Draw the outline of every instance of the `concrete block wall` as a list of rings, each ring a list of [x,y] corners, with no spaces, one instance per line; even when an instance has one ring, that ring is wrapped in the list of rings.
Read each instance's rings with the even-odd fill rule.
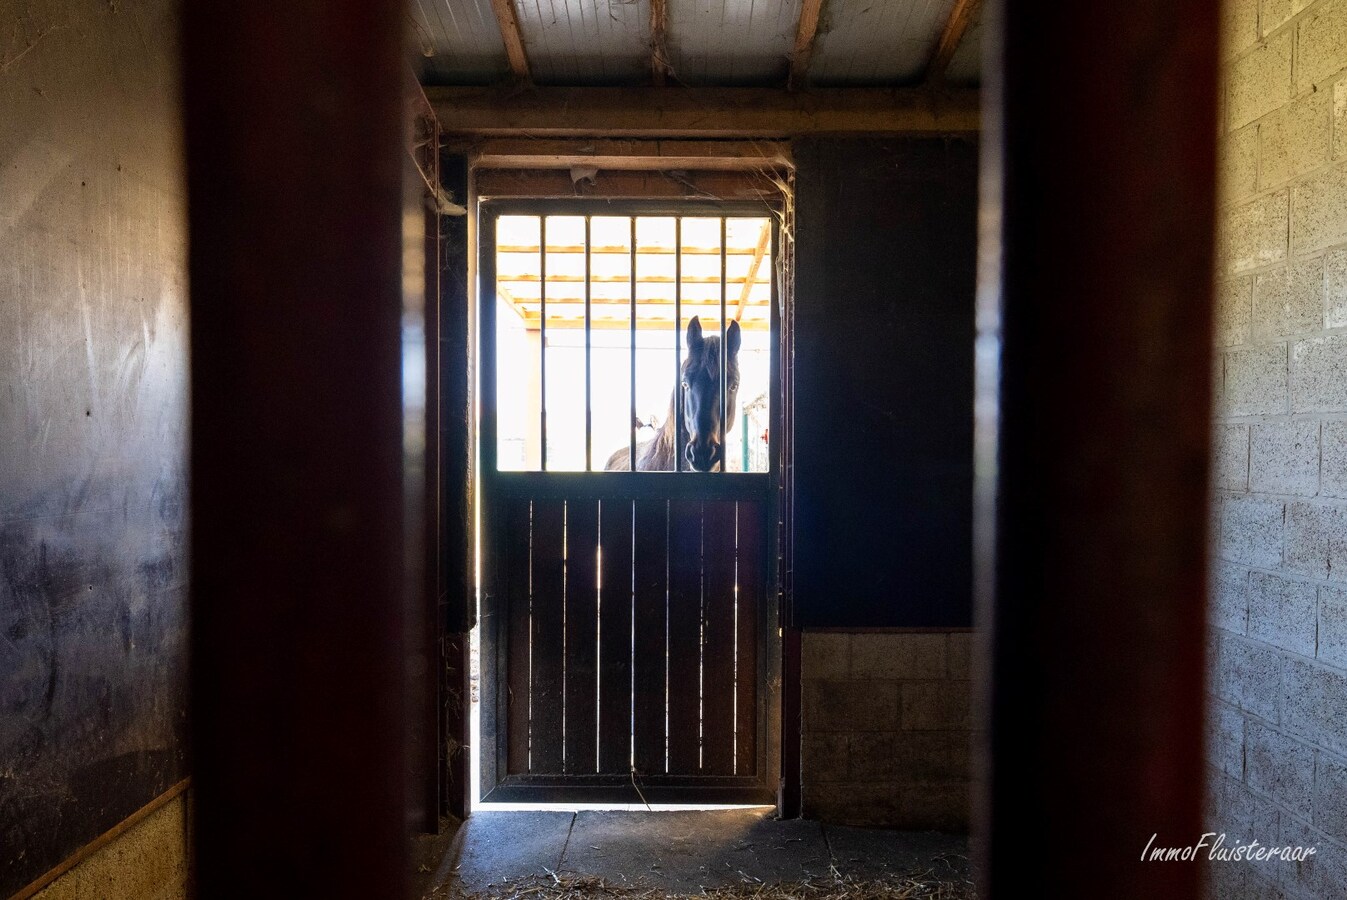
[[[1315,845],[1311,863],[1212,864],[1208,871],[1211,897],[1347,897],[1347,178],[1347,0],[1227,0],[1225,29],[1224,102],[1220,125],[1221,206],[1217,239],[1216,403],[1213,442],[1213,568],[1209,631],[1208,828],[1267,845]]]
[[[804,815],[836,823],[961,831],[969,828],[970,740],[970,655],[972,634],[968,632],[864,632],[806,631],[802,644],[803,714],[802,758]]]
[[[114,839],[103,845],[35,894],[33,900],[87,900],[119,898],[136,898],[140,900],[185,900],[191,895],[190,798],[189,793],[181,793],[137,821]]]

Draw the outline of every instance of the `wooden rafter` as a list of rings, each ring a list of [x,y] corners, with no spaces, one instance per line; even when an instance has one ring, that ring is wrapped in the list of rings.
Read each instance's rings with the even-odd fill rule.
[[[805,91],[757,88],[546,87],[523,91],[499,87],[429,87],[426,91],[447,134],[505,137],[669,138],[706,139],[786,138],[808,134],[851,135],[943,134],[976,132],[980,129],[979,98],[977,90],[934,91],[923,89],[879,88],[818,89]]]
[[[549,333],[562,330],[578,330],[584,328],[583,317],[569,318],[557,318],[549,314],[547,328]],[[594,318],[591,322],[591,328],[596,331],[626,331],[629,327],[629,321],[624,317],[612,319]],[[638,320],[638,331],[671,329],[674,318],[670,315],[665,317],[654,316]],[[749,332],[765,332],[770,330],[769,320],[765,317],[747,319],[740,323],[742,329]],[[535,312],[520,317],[526,330],[538,330],[540,322],[539,315]],[[708,307],[702,315],[712,315],[716,307]]]
[[[475,169],[564,169],[592,167],[605,171],[661,171],[668,170],[697,171],[734,171],[789,170],[794,166],[789,143],[782,141],[714,141],[492,138],[478,141],[463,141],[462,145]]]
[[[719,285],[721,281],[720,275],[702,276],[684,275],[676,280],[673,276],[643,274],[638,279],[638,284],[672,284],[676,282],[687,284]],[[518,284],[536,284],[541,282],[542,276],[536,273],[500,275],[498,280],[503,283]],[[591,284],[627,284],[631,281],[629,275],[591,275],[587,281]],[[586,278],[582,275],[562,275],[549,273],[546,280],[548,284],[585,284]],[[727,278],[727,285],[738,286],[742,284],[749,288],[754,284],[765,284],[765,281],[755,281],[756,274],[754,271],[748,281],[743,278]],[[760,265],[762,257],[757,257],[754,262]]]
[[[492,0],[492,6],[500,28],[512,73],[516,80],[525,82],[530,80],[530,69],[513,0]]]
[[[668,0],[651,0],[650,27],[651,62],[653,83],[657,86],[664,86],[672,72],[670,64],[667,46],[668,16]]]
[[[793,87],[803,85],[815,44],[823,0],[803,0],[796,37],[791,59],[789,84]]]
[[[968,28],[976,16],[981,0],[956,0],[927,67],[926,74],[926,81],[934,85],[943,82],[946,71]]]
[[[538,254],[539,246],[535,244],[497,244],[497,254]],[[685,244],[677,251],[686,256],[703,256],[710,255],[719,256],[722,250],[717,246],[694,246]],[[631,249],[624,245],[600,245],[596,244],[589,247],[590,255],[628,255]],[[554,254],[579,254],[585,252],[585,246],[576,244],[557,244],[549,241],[548,252]],[[640,255],[673,255],[676,251],[672,245],[645,245],[640,248]],[[727,256],[749,256],[757,253],[753,247],[730,247],[725,250]]]
[[[575,295],[554,298],[549,292],[548,305],[549,318],[559,316],[559,311],[565,311],[573,317],[584,318],[584,299]],[[592,300],[590,306],[594,317],[626,318],[630,305],[628,297],[600,302]],[[703,315],[719,315],[719,302],[718,298],[691,301],[683,298],[681,305],[682,312],[699,312]],[[637,304],[639,310],[652,311],[646,314],[670,314],[675,305],[672,298],[651,299],[642,297]],[[536,315],[540,305],[539,297],[522,297],[512,293],[513,303],[517,308],[525,309],[529,315]],[[769,303],[764,301],[749,307],[746,311],[746,319],[766,318],[770,311]]]
[[[548,328],[583,328],[585,304],[581,297],[549,297]],[[592,327],[596,329],[613,330],[629,328],[630,301],[624,297],[621,301],[608,302],[591,300]],[[536,298],[519,297],[510,290],[507,282],[497,282],[497,294],[523,322],[526,328],[537,329],[540,322],[540,301]],[[638,301],[638,330],[668,328],[673,320],[673,301],[642,299]],[[759,304],[752,306],[753,314],[735,318],[746,330],[755,331],[769,329],[770,311],[765,305]],[[695,314],[716,317],[719,311],[719,301],[690,301],[684,298],[681,310],[685,316]]]
[[[643,199],[666,198],[674,199],[707,198],[760,201],[779,197],[780,184],[754,173],[690,172],[675,178],[666,173],[632,172],[601,172],[593,185],[576,184],[565,170],[486,170],[477,172],[474,179],[478,196],[482,198],[536,198],[570,196]]]
[[[758,273],[765,257],[770,242],[771,232],[770,221],[764,221],[749,269],[739,298],[735,315],[735,321],[739,321],[743,315],[751,294],[753,285],[757,280]]]

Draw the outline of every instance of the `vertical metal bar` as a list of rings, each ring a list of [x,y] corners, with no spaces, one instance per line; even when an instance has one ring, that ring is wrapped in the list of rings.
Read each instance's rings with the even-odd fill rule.
[[[540,265],[540,444],[540,471],[547,471],[547,421],[546,328],[547,273],[547,216],[539,216],[540,222],[539,243]]]
[[[774,222],[771,227],[769,249],[771,256],[769,314],[769,345],[770,367],[768,401],[768,472],[780,472],[778,484],[787,485],[793,477],[793,471],[782,461],[790,458],[788,425],[793,422],[793,409],[786,406],[792,402],[793,356],[790,343],[793,339],[793,315],[784,308],[782,280],[786,275],[785,263],[794,261],[780,259],[781,245],[779,224]]]
[[[498,383],[496,334],[498,301],[496,239],[499,210],[489,208],[484,210],[479,221],[481,253],[478,262],[481,291],[478,312],[480,326],[478,354],[479,366],[478,374],[483,412],[479,426],[479,451],[483,472],[495,473],[498,463],[497,400]]]
[[[675,435],[673,452],[675,471],[681,471],[683,423],[683,401],[681,371],[682,366],[681,355],[682,328],[681,311],[682,236],[681,217],[675,217],[675,312],[674,316],[675,370],[674,397]]]
[[[637,328],[637,220],[633,215],[630,219],[629,269],[630,289],[629,306],[630,400],[629,437],[629,471],[636,471],[636,350]]]
[[[729,361],[727,338],[728,331],[726,298],[727,290],[727,217],[720,216],[720,320],[721,342],[721,363],[719,367],[720,382],[721,442],[721,454],[720,471],[724,474],[728,469],[727,463],[729,450],[728,439],[729,424],[727,416],[728,404],[728,382],[727,373]]]
[[[591,216],[585,215],[584,242],[585,279],[584,292],[585,342],[585,471],[592,471],[592,368],[591,273]]]

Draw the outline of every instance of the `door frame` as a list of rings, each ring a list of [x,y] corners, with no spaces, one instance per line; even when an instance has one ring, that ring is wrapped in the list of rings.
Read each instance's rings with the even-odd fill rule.
[[[740,803],[780,804],[782,769],[782,530],[783,496],[788,468],[783,437],[787,429],[782,348],[789,316],[783,314],[783,302],[792,292],[782,289],[781,273],[791,269],[781,263],[784,204],[772,201],[564,198],[477,198],[474,204],[477,289],[475,293],[477,381],[480,399],[477,417],[481,526],[477,544],[480,569],[479,696],[480,707],[478,803],[637,802],[631,782],[616,776],[577,777],[569,786],[542,785],[528,776],[505,775],[507,755],[508,623],[494,562],[496,533],[493,499],[524,495],[574,498],[751,499],[764,504],[764,590],[758,610],[757,773],[721,787],[706,784],[703,777],[660,776],[658,783],[642,783],[640,793],[646,801],[673,804]],[[502,215],[694,216],[700,214],[719,216],[767,216],[772,219],[771,250],[774,269],[771,275],[769,469],[766,473],[532,472],[497,472],[497,417],[495,220]]]

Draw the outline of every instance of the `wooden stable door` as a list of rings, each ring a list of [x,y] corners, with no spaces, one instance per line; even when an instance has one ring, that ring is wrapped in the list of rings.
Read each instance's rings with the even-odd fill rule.
[[[679,209],[669,246],[639,243],[645,209],[630,211],[629,247],[590,238],[599,226],[586,217],[563,236],[556,204],[523,208],[539,217],[536,239],[514,235],[497,256],[497,219],[519,208],[488,208],[483,218],[483,465],[483,557],[481,790],[483,801],[736,802],[775,803],[775,742],[776,590],[776,467],[753,459],[771,460],[768,429],[752,418],[754,405],[720,435],[722,461],[716,471],[693,471],[686,460],[659,471],[603,471],[598,413],[589,401],[614,358],[591,361],[594,328],[614,328],[592,307],[591,284],[621,285],[622,276],[591,262],[597,253],[630,256],[628,302],[615,301],[630,381],[621,412],[638,409],[638,376],[656,378],[665,392],[676,382],[659,355],[653,367],[638,355],[666,352],[671,363],[697,348],[686,335],[685,293],[665,276],[645,274],[647,258],[677,256],[676,272],[696,271],[703,299],[699,317],[725,346],[730,322],[728,296],[751,297],[765,240],[749,230],[737,242],[722,208]],[[756,335],[746,327],[742,362],[721,383],[763,393],[776,390],[775,311],[767,306]],[[537,416],[539,453],[530,459],[517,449],[534,438],[505,435],[521,419],[510,405],[530,396],[547,399],[525,413],[529,428]],[[586,400],[580,414],[563,420],[564,405],[551,393],[568,373]],[[584,317],[567,336],[561,296],[583,278]],[[585,449],[577,470],[559,471],[568,423]],[[532,392],[498,390],[498,371],[518,384],[521,371],[549,379]],[[569,373],[547,356],[569,346],[582,346]],[[515,328],[514,344],[496,340],[497,325]],[[659,319],[660,290],[669,291],[671,309]],[[562,259],[566,253],[584,257],[583,269]],[[540,299],[535,309],[526,300],[533,284]],[[718,319],[715,267],[721,262]],[[538,271],[528,270],[530,252],[538,255]],[[636,299],[656,310],[645,319]],[[762,377],[754,383],[751,365],[760,363]],[[635,423],[629,445],[640,447]],[[504,452],[522,454],[506,465]]]
[[[496,553],[504,651],[496,663],[505,691],[497,710],[503,715],[504,770],[498,773],[498,796],[525,796],[509,787],[584,788],[584,796],[659,796],[663,801],[728,796],[762,800],[758,745],[760,615],[764,593],[763,503],[756,501],[509,498],[498,505]],[[533,799],[558,794],[527,791]]]

